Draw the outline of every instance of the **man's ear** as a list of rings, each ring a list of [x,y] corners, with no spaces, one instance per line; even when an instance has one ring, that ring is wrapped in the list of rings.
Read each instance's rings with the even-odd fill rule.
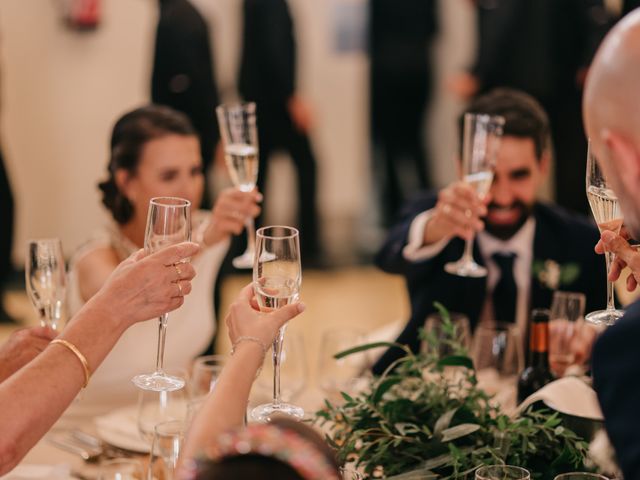
[[[539,166],[541,175],[545,178],[549,176],[551,161],[551,155],[549,150],[542,151],[539,161]]]
[[[605,145],[609,152],[608,159],[611,164],[611,168],[617,172],[616,178],[618,178],[627,192],[637,192],[640,185],[640,154],[633,144],[619,134],[609,130],[603,130],[601,137]]]

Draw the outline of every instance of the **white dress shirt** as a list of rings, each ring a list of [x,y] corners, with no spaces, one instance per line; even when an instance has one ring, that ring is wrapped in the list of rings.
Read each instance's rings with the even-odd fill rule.
[[[490,323],[494,322],[491,294],[499,279],[500,269],[491,256],[497,252],[511,252],[517,255],[514,264],[514,277],[518,291],[516,305],[516,323],[523,332],[527,332],[529,304],[529,296],[531,284],[531,269],[533,258],[533,245],[535,230],[535,219],[531,216],[519,230],[509,239],[505,241],[496,238],[484,231],[478,233],[477,238],[480,251],[488,272],[487,281],[487,288],[488,294],[480,318],[480,323]],[[413,221],[409,231],[408,242],[403,251],[403,255],[406,260],[416,262],[423,261],[434,257],[440,253],[452,238],[446,238],[427,246],[423,245],[424,234],[427,223],[432,218],[433,210],[428,210],[418,215]]]

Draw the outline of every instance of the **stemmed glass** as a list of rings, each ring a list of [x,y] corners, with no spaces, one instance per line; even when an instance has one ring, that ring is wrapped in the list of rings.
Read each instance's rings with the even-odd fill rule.
[[[55,237],[51,239],[45,239],[29,240],[27,247],[27,254],[25,267],[26,289],[31,302],[39,313],[42,326],[50,326],[53,330],[57,330],[59,321],[62,315],[66,289],[66,274],[65,263],[63,255],[61,241]]]
[[[464,124],[462,170],[464,181],[473,187],[481,199],[487,194],[492,184],[495,159],[502,135],[502,128],[505,121],[503,117],[480,114],[466,113],[464,117]],[[445,264],[445,271],[451,274],[466,277],[483,277],[487,275],[487,270],[475,262],[473,258],[473,238],[466,239],[465,248],[462,256],[458,261]]]
[[[605,177],[598,164],[592,148],[589,143],[586,176],[586,187],[587,197],[595,220],[601,233],[606,230],[612,231],[618,235],[623,223],[623,218],[616,194],[609,186]],[[614,285],[608,278],[614,256],[612,252],[605,252],[607,279],[607,308],[586,314],[585,320],[595,324],[612,325],[624,314],[623,310],[616,309],[614,301]]]
[[[505,465],[494,465],[492,466],[484,466],[477,469],[475,475],[475,480],[530,480],[530,472],[523,468],[515,466]]]
[[[173,480],[176,476],[176,468],[181,449],[183,447],[187,426],[185,422],[176,420],[159,423],[155,426],[150,458],[148,475],[147,479],[152,480],[157,477],[153,473],[161,473],[158,477],[167,480]],[[154,472],[157,468],[160,472]]]
[[[284,226],[271,226],[258,229],[255,258],[253,272],[253,283],[254,289],[260,309],[265,312],[283,307],[298,300],[301,281],[301,271],[299,237],[299,232],[295,228]],[[272,402],[255,407],[252,411],[252,416],[254,420],[262,422],[269,422],[273,415],[283,414],[299,418],[305,416],[302,408],[282,401],[280,390],[280,373],[281,351],[286,326],[280,329],[273,343],[273,350],[272,355],[274,375],[273,382],[273,398]]]
[[[145,237],[145,252],[154,253],[172,245],[191,240],[191,203],[187,200],[175,197],[157,197],[151,199],[148,213]],[[168,319],[168,313],[164,313],[159,318],[159,330],[156,363],[156,370],[150,374],[142,374],[135,376],[132,380],[137,387],[147,390],[159,391],[180,389],[186,384],[184,379],[168,375],[163,370],[165,338]]]
[[[576,355],[571,348],[571,343],[582,327],[586,298],[584,294],[576,292],[570,292],[556,291],[554,293],[550,311],[549,334],[549,360],[552,373],[558,378],[562,377],[569,366],[573,365],[576,359]]]
[[[249,192],[254,189],[257,181],[259,164],[258,157],[258,143],[256,119],[256,104],[251,102],[247,103],[217,106],[216,110],[221,136],[224,147],[225,159],[232,182],[237,189],[244,192]],[[253,264],[255,247],[255,227],[253,218],[249,217],[245,222],[247,234],[247,248],[243,254],[233,259],[232,263],[235,268],[251,268]]]

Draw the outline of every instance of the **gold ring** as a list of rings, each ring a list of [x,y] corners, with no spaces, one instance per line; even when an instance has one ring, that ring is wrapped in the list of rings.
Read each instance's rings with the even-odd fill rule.
[[[181,271],[178,265],[174,263],[173,265],[176,271],[178,278],[179,281],[181,277]]]
[[[179,280],[178,282],[177,280],[176,284],[179,290],[179,296],[184,296],[182,287]]]

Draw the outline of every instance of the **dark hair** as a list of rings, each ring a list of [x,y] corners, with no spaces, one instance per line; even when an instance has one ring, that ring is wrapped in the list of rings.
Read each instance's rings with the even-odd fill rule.
[[[115,180],[116,170],[123,169],[134,174],[140,160],[142,149],[147,142],[170,134],[187,135],[197,135],[187,116],[166,106],[154,105],[148,105],[136,109],[125,114],[116,122],[113,128],[110,145],[110,158],[108,166],[108,179],[98,184],[103,196],[102,202],[111,213],[116,222],[123,224],[129,221],[133,215],[133,206],[123,193],[119,190]]]
[[[504,117],[503,135],[524,138],[530,138],[534,144],[536,156],[539,160],[549,146],[549,121],[546,113],[538,101],[531,96],[521,91],[507,88],[497,88],[474,99],[464,113],[479,113],[491,115],[499,115]],[[462,138],[464,114],[459,119],[460,138]]]
[[[198,462],[198,471],[195,480],[242,480],[246,479],[259,480],[304,480],[302,476],[291,466],[276,458],[255,454],[248,454],[225,457],[217,461],[206,460]],[[334,452],[317,432],[307,425],[289,418],[276,418],[270,424],[279,428],[292,431],[314,446],[327,460],[337,473],[339,469]]]

